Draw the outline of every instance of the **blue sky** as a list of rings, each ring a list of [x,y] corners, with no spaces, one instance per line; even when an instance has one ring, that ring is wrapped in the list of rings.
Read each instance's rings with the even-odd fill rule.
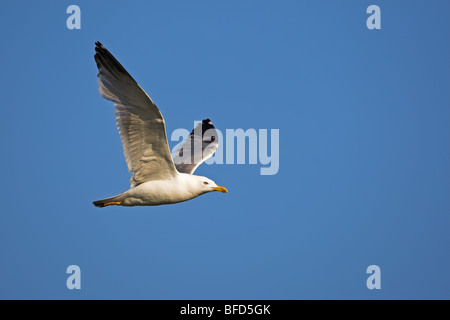
[[[2,1],[0,13],[2,116],[0,130],[2,155],[0,162],[2,205],[0,217],[0,299],[450,299],[450,92],[450,28],[450,1],[343,1],[158,1]],[[168,134],[178,128],[192,129],[194,120],[210,118],[218,129],[280,129],[280,171],[274,176],[259,175],[260,165],[201,165],[197,171],[229,189],[229,194],[211,193],[185,203],[167,206],[125,208],[121,207],[95,208],[91,202],[127,190],[129,177],[115,123],[112,103],[100,98],[97,88],[94,58],[94,41],[101,41],[119,60],[157,104],[165,118]],[[66,268],[73,264],[81,266],[81,290],[66,289]],[[381,290],[366,289],[366,268],[373,263],[381,268]],[[81,30],[66,29],[67,7],[73,3],[81,7]],[[381,7],[381,30],[368,30],[366,8],[373,3]]]

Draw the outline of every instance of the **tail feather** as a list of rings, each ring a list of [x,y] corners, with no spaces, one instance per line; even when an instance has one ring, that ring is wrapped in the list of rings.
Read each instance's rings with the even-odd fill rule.
[[[108,198],[95,201],[92,203],[97,207],[103,207],[111,205],[121,205],[123,200],[123,199],[122,195],[117,195],[119,196],[116,196]]]

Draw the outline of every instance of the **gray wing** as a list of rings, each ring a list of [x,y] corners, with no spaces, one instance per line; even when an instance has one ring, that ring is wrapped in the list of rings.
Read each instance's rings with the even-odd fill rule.
[[[115,106],[116,123],[118,128],[128,169],[132,176],[130,180],[131,188],[147,181],[166,179],[178,174],[173,162],[167,140],[164,120],[159,110],[150,98],[118,61],[114,57],[100,42],[96,42],[95,53],[94,57],[99,71],[98,76],[99,91],[102,97],[113,102]]]
[[[190,134],[177,149],[173,160],[178,171],[182,173],[192,174],[200,164],[212,156],[217,149],[219,142],[217,131],[209,119],[205,119],[194,128]]]

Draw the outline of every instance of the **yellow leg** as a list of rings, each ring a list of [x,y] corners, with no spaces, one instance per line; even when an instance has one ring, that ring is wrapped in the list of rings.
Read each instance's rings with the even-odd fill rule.
[[[115,205],[121,205],[122,202],[121,201],[119,202],[109,202],[104,204],[104,206]]]

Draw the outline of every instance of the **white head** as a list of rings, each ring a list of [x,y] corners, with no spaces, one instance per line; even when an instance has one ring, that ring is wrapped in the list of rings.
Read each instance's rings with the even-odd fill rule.
[[[211,179],[201,176],[191,175],[196,178],[195,183],[195,188],[201,190],[203,194],[204,193],[215,191],[219,191],[223,193],[228,193],[228,191],[225,187],[219,186],[213,181]]]

